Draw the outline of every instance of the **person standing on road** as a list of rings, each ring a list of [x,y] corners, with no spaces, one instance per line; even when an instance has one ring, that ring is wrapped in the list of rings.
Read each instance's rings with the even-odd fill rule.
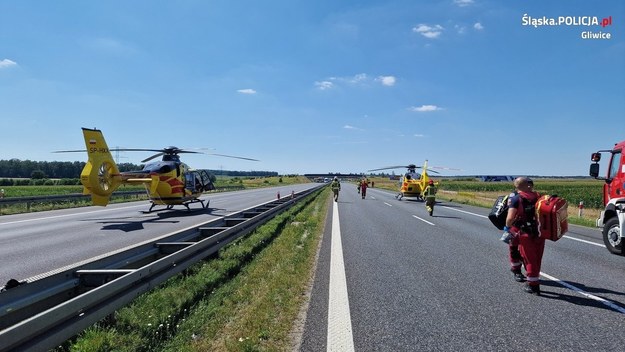
[[[433,212],[434,206],[436,202],[435,200],[435,196],[437,192],[437,188],[434,183],[433,180],[429,180],[428,185],[423,192],[423,197],[424,195],[426,209],[431,217],[432,215],[433,217]]]
[[[362,199],[365,199],[366,193],[366,191],[368,187],[367,179],[365,178],[363,178],[360,183],[360,187],[361,193],[360,191]]]
[[[518,238],[519,248],[520,253],[526,268],[527,283],[524,287],[524,291],[536,295],[540,295],[540,272],[545,243],[545,239],[540,237],[538,233],[535,204],[539,197],[539,194],[533,190],[533,183],[528,177],[519,177],[513,182],[518,193],[507,201],[509,208],[506,220],[506,226],[508,230],[513,236]],[[520,273],[520,264],[518,267]]]
[[[510,269],[514,276],[515,281],[520,282],[524,282],[526,279],[522,272],[523,259],[519,250],[519,240],[518,236],[514,236],[513,234],[509,232],[510,228],[504,225],[504,232],[501,238],[501,240],[509,245],[509,258],[511,269]],[[506,200],[504,201],[508,202],[512,197],[518,195],[519,190],[515,181],[515,190],[509,194]],[[527,181],[529,186],[533,189],[534,184],[532,180],[528,178]]]
[[[338,177],[335,176],[331,184],[331,188],[333,192],[334,196],[334,201],[337,202],[338,202],[338,198],[340,189],[341,187]]]

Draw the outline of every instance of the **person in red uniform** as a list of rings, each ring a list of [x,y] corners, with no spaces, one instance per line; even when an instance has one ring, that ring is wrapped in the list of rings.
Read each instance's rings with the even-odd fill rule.
[[[542,258],[544,252],[545,240],[538,235],[535,213],[535,204],[540,195],[532,189],[533,182],[528,177],[520,177],[514,180],[515,187],[518,191],[517,195],[509,198],[508,203],[509,208],[506,220],[506,226],[511,234],[518,239],[520,253],[526,268],[527,283],[523,288],[528,293],[540,295],[540,273]],[[511,262],[513,260],[511,252]]]
[[[523,259],[519,250],[519,240],[518,236],[512,235],[509,231],[509,227],[504,227],[504,233],[501,240],[510,245],[509,246],[509,260],[511,269],[510,269],[514,276],[515,281],[520,282],[524,282],[526,279],[522,272]],[[518,185],[515,181],[515,190],[510,194],[506,200],[506,202],[511,198],[518,194]],[[533,188],[533,181],[530,179],[528,179],[528,185]]]
[[[360,188],[361,191],[360,192],[363,200],[364,198],[365,200],[366,192],[368,185],[366,178],[361,179]]]

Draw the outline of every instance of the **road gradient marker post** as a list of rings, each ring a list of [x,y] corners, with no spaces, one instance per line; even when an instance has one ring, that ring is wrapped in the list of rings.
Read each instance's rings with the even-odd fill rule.
[[[331,251],[329,291],[328,318],[327,351],[343,351],[347,352],[354,351],[353,337],[345,272],[341,239],[338,204],[333,202],[332,230]]]

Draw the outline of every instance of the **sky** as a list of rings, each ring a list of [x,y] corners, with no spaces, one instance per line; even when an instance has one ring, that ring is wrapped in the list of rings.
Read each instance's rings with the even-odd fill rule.
[[[183,160],[193,168],[276,171],[281,174],[330,173],[363,173],[370,169],[414,163],[460,169],[443,171],[444,175],[504,175],[587,176],[591,153],[625,139],[625,1],[535,0],[455,0],[433,1],[401,0],[297,0],[77,1],[0,1],[0,159],[84,161],[87,153],[56,154],[51,151],[85,148],[80,127],[101,128],[110,148],[209,148],[210,152],[260,159],[256,162],[199,154],[184,155]],[[119,153],[119,161],[139,164],[150,153]]]

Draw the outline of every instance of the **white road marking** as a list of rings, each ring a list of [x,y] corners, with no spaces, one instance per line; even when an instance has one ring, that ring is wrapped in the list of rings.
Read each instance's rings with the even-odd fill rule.
[[[384,202],[384,204],[390,207],[392,207],[392,205],[386,202]]]
[[[426,223],[430,225],[435,226],[435,224],[426,220],[415,215],[412,215],[413,217]]]
[[[602,244],[596,243],[589,241],[576,238],[566,235],[561,238],[565,238],[581,242],[588,244],[594,245],[600,247],[606,248],[606,246]]]
[[[371,197],[372,200],[376,200],[376,198],[372,196]]]
[[[471,215],[478,216],[476,217],[488,218],[488,216],[485,216],[483,215],[470,212],[445,206],[440,206],[440,207],[452,210],[459,212],[465,213]]]
[[[584,296],[599,302],[621,313],[625,314],[625,308],[623,308],[610,301],[605,299],[588,293],[570,284],[559,279],[544,273],[540,271],[540,274],[546,278],[559,284]]]
[[[353,337],[345,272],[341,239],[338,205],[334,201],[333,209],[330,274],[329,291],[328,320],[327,351],[354,351]]]

